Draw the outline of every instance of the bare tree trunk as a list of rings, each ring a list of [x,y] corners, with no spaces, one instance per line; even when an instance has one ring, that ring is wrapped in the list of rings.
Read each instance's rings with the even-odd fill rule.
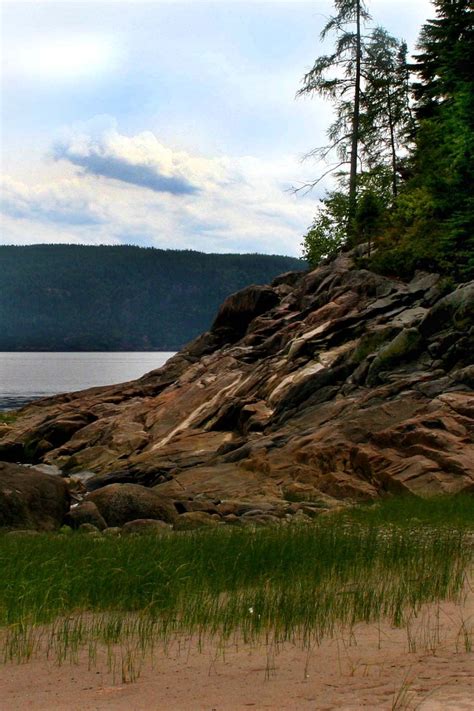
[[[394,120],[392,110],[392,104],[390,90],[390,85],[387,92],[387,103],[390,137],[390,143],[392,167],[392,192],[394,197],[396,198],[398,193],[397,186],[397,177],[396,173],[397,169],[397,163],[395,137]]]
[[[356,212],[357,170],[358,148],[360,115],[360,95],[361,73],[361,13],[360,0],[357,0],[356,5],[356,70],[355,79],[354,106],[352,124],[352,133],[350,163],[349,194],[348,226],[350,239],[354,238],[352,224]]]

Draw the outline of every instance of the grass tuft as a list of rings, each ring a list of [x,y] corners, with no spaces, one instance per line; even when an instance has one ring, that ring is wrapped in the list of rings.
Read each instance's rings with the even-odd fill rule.
[[[0,411],[0,424],[11,424],[15,422],[17,420],[18,416],[16,412],[12,411]]]

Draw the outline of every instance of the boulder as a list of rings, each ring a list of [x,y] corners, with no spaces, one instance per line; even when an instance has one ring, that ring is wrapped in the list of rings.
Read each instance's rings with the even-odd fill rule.
[[[405,328],[392,340],[381,348],[377,355],[370,366],[367,378],[367,384],[372,385],[376,383],[381,371],[388,371],[400,363],[408,361],[418,354],[422,347],[422,338],[417,328],[413,327],[409,328]]]
[[[34,436],[30,437],[27,442],[25,448],[25,453],[30,461],[36,462],[45,454],[50,450],[54,449],[70,439],[77,431],[89,424],[93,417],[85,413],[73,413],[66,415],[61,413],[58,417],[48,420],[36,431]]]
[[[161,496],[153,490],[140,485],[132,484],[112,484],[87,495],[87,501],[94,503],[109,527],[122,526],[127,523],[139,519],[152,519],[159,520],[169,523],[174,523],[177,513],[171,501]]]
[[[177,513],[181,514],[191,512],[204,512],[210,514],[218,513],[217,504],[206,497],[198,497],[195,499],[174,499],[173,503]]]
[[[70,495],[65,481],[59,477],[44,473],[30,467],[24,467],[9,463],[0,462],[0,528],[19,529],[29,529],[43,531],[49,531],[59,529],[70,506]]]
[[[279,303],[279,296],[271,287],[252,285],[228,297],[222,305],[211,328],[211,332],[220,336],[222,342],[233,343],[241,338],[254,318],[268,311]]]
[[[85,501],[75,506],[71,507],[70,511],[66,515],[64,521],[66,525],[69,525],[72,529],[76,529],[85,523],[94,525],[100,531],[104,530],[107,526],[106,522],[100,513],[96,505],[91,501]]]
[[[241,517],[239,521],[239,525],[251,527],[256,527],[274,525],[280,524],[281,520],[277,517],[272,515],[261,512],[259,513],[255,512],[255,514],[251,516],[245,516]]]
[[[249,515],[262,514],[266,514],[278,516],[283,516],[284,512],[287,507],[287,503],[278,499],[266,500],[262,499],[251,501],[242,501],[229,499],[221,502],[217,507],[219,514],[223,516],[234,515],[240,517],[244,517]]]
[[[424,317],[419,327],[420,331],[425,338],[431,337],[444,326],[444,328],[453,328],[459,331],[466,330],[474,324],[474,282],[462,285],[449,294],[437,301]]]

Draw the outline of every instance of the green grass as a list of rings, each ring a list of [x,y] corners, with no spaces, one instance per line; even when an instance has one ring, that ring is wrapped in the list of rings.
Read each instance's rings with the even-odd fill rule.
[[[12,411],[0,411],[0,424],[11,424],[16,421],[16,420],[18,416],[16,412]]]
[[[383,526],[389,524],[393,524],[402,528],[423,525],[444,527],[448,526],[461,530],[469,529],[474,530],[474,496],[463,494],[451,496],[437,496],[423,499],[413,496],[394,497],[363,506],[350,508],[341,515],[346,519],[366,525],[372,525]]]
[[[94,538],[80,533],[67,536],[49,534],[27,538],[0,535],[0,643],[4,660],[29,658],[43,645],[60,660],[88,645],[93,658],[97,644],[116,645],[128,649],[132,667],[134,655],[174,636],[189,633],[225,640],[237,635],[245,641],[271,637],[278,640],[298,640],[305,644],[332,635],[339,626],[388,619],[400,626],[425,603],[461,597],[472,558],[471,542],[474,525],[473,498],[456,497],[422,501],[410,497],[321,517],[311,523],[255,529],[229,527],[153,537]]]

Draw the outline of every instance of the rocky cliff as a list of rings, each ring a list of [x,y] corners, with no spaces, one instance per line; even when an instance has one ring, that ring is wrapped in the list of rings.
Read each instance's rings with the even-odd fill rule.
[[[262,502],[327,501],[347,498],[358,500],[374,498],[387,491],[432,494],[474,489],[473,397],[474,377],[474,283],[465,284],[443,297],[439,276],[421,272],[408,284],[358,268],[352,252],[309,273],[287,273],[267,287],[249,287],[226,299],[209,331],[193,341],[163,367],[129,383],[68,394],[33,403],[21,410],[16,421],[0,430],[0,460],[56,464],[65,474],[81,476],[90,492],[111,483],[139,483],[184,503],[178,512],[197,510],[199,500],[213,500],[223,517],[226,501],[260,502],[259,512],[266,510]]]

